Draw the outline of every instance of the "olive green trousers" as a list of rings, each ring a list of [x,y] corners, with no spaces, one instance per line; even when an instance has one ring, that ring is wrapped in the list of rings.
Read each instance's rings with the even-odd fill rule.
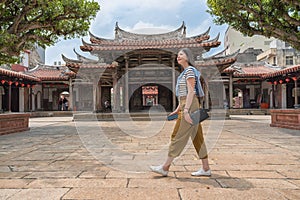
[[[206,146],[204,140],[202,128],[201,123],[194,125],[189,124],[184,118],[183,114],[182,110],[183,111],[185,106],[186,100],[185,98],[180,98],[179,102],[181,110],[178,114],[178,118],[177,120],[171,136],[171,143],[169,147],[169,151],[168,156],[171,157],[177,157],[181,154],[187,143],[189,138],[191,138],[193,142],[194,147],[200,159],[203,159],[208,158]],[[190,108],[191,113],[192,112],[199,108],[199,103],[198,99],[195,95],[194,97]]]

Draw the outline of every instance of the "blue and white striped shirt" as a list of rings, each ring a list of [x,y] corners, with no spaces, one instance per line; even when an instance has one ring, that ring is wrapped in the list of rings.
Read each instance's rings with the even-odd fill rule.
[[[180,97],[181,96],[187,96],[188,91],[187,86],[187,79],[191,78],[195,78],[195,83],[194,92],[197,96],[201,97],[204,96],[204,93],[200,83],[200,79],[199,79],[201,74],[200,73],[197,69],[191,66],[189,66],[181,73],[177,79],[176,90],[176,96]]]

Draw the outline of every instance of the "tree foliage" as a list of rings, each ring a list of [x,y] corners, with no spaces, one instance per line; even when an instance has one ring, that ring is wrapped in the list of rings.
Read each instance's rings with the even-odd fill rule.
[[[296,49],[300,50],[300,0],[206,0],[209,8],[208,12],[215,17],[214,21],[218,24],[228,24],[237,30],[249,36],[258,35],[263,35],[267,37],[274,37],[286,42],[287,42]]]
[[[23,50],[32,48],[35,43],[43,47],[52,45],[57,41],[59,37],[64,37],[64,39],[69,39],[85,35],[89,28],[91,20],[95,17],[100,7],[94,0],[36,0],[0,0],[0,24],[1,28],[0,33],[0,64],[5,63],[11,63],[15,61]]]

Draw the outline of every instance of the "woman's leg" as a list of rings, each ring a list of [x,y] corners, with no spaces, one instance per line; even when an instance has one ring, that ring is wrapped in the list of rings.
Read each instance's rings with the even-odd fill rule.
[[[181,119],[179,124],[175,124],[178,126],[178,129],[175,136],[174,133],[173,131],[172,137],[173,135],[174,137],[171,138],[171,143],[169,147],[169,151],[168,156],[174,158],[180,155],[187,143],[189,138],[190,137],[196,134],[198,127],[199,126],[193,126],[187,122],[184,118],[183,113],[180,114],[180,119]],[[192,103],[190,107],[191,112],[192,112],[199,108],[198,98],[194,97]],[[181,110],[183,110],[185,106],[185,100],[181,100],[183,101],[180,101]]]

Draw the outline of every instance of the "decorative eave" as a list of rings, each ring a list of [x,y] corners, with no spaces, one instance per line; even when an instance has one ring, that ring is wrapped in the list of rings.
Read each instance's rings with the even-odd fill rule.
[[[83,63],[83,61],[70,59],[66,57],[62,54],[62,58],[66,63],[66,65],[69,69],[70,70],[74,72],[75,73],[77,73],[81,64]]]
[[[62,56],[63,59],[66,63],[66,65],[70,71],[74,72],[76,75],[80,68],[81,69],[111,69],[116,67],[116,64],[114,63],[110,64],[104,63],[95,62],[89,63],[91,62],[84,62],[80,60],[69,59],[63,55]]]
[[[218,42],[220,34],[219,32],[218,35],[214,38],[208,41],[204,41],[201,43],[203,48],[208,51],[211,49],[209,48],[218,47],[221,43],[219,40]]]
[[[235,65],[223,71],[225,73],[232,73],[234,78],[256,78],[261,79],[267,74],[273,73],[277,70],[266,65],[257,63],[258,64],[253,64],[249,66],[250,65],[242,64],[241,63],[236,65]]]
[[[217,47],[222,43],[218,41],[216,41],[216,38],[210,41],[205,42],[201,42],[199,43],[194,39],[186,38],[188,39],[178,40],[172,40],[150,41],[128,41],[114,42],[109,45],[93,45],[85,43],[83,46],[79,46],[82,51],[120,51],[130,50],[149,49],[165,49],[184,48],[184,47],[191,48],[197,48],[202,47],[206,49],[209,49],[213,47]]]
[[[99,63],[101,64],[83,64],[78,67],[81,69],[115,69],[116,66],[113,64]]]
[[[196,66],[199,67],[214,67],[216,66],[220,72],[222,72],[231,65],[236,62],[238,53],[239,53],[239,50],[234,53],[229,55],[223,56],[218,56],[216,57],[212,56],[208,58],[204,58],[203,61],[196,61]]]
[[[103,38],[96,36],[90,32],[89,33],[91,43],[96,44],[108,44],[112,42],[113,41],[114,41],[113,39],[109,39]]]
[[[186,27],[184,21],[181,26],[175,30],[170,32],[159,34],[141,34],[133,33],[126,31],[122,29],[118,26],[118,22],[116,22],[115,31],[115,40],[157,40],[170,39],[174,39],[185,38],[186,34]]]
[[[219,52],[218,52],[211,56],[205,58],[205,60],[214,59],[216,59],[230,56],[231,57],[232,55],[236,55],[237,56],[240,51],[241,50],[238,50],[232,54],[228,55],[225,54],[226,48],[224,49]]]
[[[76,55],[78,60],[83,62],[86,63],[84,62],[93,63],[98,63],[98,60],[94,60],[81,55],[75,50],[75,47],[73,50]]]
[[[299,73],[298,75],[299,77],[300,71],[300,65],[295,65],[297,66],[290,67],[280,70],[279,70],[275,72],[266,74],[263,76],[261,77],[265,79],[272,78],[273,78],[284,75],[284,74],[288,74],[287,75],[291,73]]]
[[[68,75],[67,73],[69,72],[68,68],[65,66],[56,66],[48,65],[41,63],[37,62],[37,66],[34,68],[26,72],[29,75],[31,75],[39,78],[40,80],[45,81],[51,80],[56,81],[64,81],[69,79],[69,77],[72,77],[72,74]]]
[[[210,38],[209,34],[211,27],[209,27],[207,31],[201,34],[194,36],[193,36],[189,38],[194,39],[198,42],[205,41],[203,40],[208,40]]]
[[[69,80],[69,75],[65,74],[65,71],[60,69],[54,70],[56,69],[40,69],[30,73],[32,75],[37,77],[43,81],[65,81]]]
[[[185,38],[185,31],[186,28],[183,21],[183,25],[174,31],[168,33],[147,35],[145,34],[140,34],[132,33],[122,30],[116,22],[116,35],[126,35],[123,37],[117,37],[114,39],[106,39],[98,37],[90,33],[90,39],[91,43],[87,43],[82,39],[83,45],[79,47],[83,51],[89,52],[98,51],[125,51],[145,49],[160,49],[171,50],[183,48],[185,47],[190,48],[200,48],[207,50],[207,51],[211,48],[217,47],[222,43],[218,41],[220,33],[213,40],[207,40],[211,37],[208,35],[210,31],[210,26],[207,31],[201,34],[191,37]],[[178,37],[178,33],[184,35],[184,37]],[[184,33],[180,33],[183,31]],[[173,35],[177,35],[176,37]]]
[[[0,69],[0,75],[6,76],[12,78],[19,78],[24,79],[29,81],[40,82],[41,80],[39,78],[29,75],[23,73],[17,72],[14,71],[1,68]]]

